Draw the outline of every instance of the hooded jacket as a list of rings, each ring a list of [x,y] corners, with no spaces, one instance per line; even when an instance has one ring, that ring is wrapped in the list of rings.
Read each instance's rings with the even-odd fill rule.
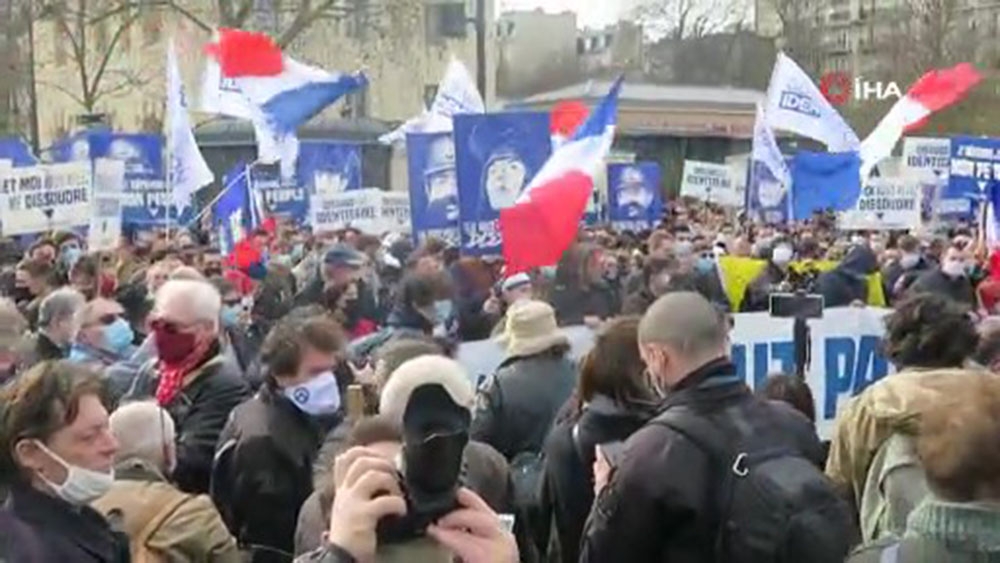
[[[911,368],[887,377],[872,385],[847,403],[840,411],[826,466],[826,474],[843,489],[856,508],[861,507],[867,475],[875,457],[884,443],[895,434],[916,435],[922,413],[944,395],[951,384],[973,372],[959,368],[924,369]]]
[[[817,290],[824,298],[825,307],[845,307],[856,301],[867,302],[868,294],[867,276],[877,270],[877,258],[869,247],[862,245],[857,245],[852,248],[844,259],[836,268],[820,275],[817,281]]]

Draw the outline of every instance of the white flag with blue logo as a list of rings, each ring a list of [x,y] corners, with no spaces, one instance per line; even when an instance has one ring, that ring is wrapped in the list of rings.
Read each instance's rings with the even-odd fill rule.
[[[806,73],[791,58],[779,52],[770,82],[765,113],[769,127],[791,132],[823,142],[831,152],[845,152],[859,150],[860,140],[856,134],[824,96]]]
[[[394,144],[404,142],[407,134],[451,132],[453,128],[452,117],[459,114],[478,114],[485,113],[485,106],[483,98],[465,66],[457,58],[452,58],[429,110],[407,121],[398,128],[378,139],[384,144]]]
[[[170,157],[168,173],[168,180],[172,190],[173,202],[180,210],[190,205],[192,195],[214,180],[214,176],[201,154],[192,131],[187,110],[187,103],[173,42],[168,45],[167,62],[167,91],[166,123],[167,153]]]

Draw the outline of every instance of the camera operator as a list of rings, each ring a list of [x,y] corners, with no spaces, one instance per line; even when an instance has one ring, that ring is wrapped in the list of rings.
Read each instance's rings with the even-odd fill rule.
[[[790,273],[789,266],[794,256],[794,250],[790,242],[783,240],[778,242],[771,248],[765,250],[764,255],[767,260],[767,264],[763,271],[753,280],[747,288],[745,296],[741,306],[741,312],[753,312],[766,311],[769,306],[769,298],[771,293],[779,291],[778,287],[786,281]]]
[[[356,446],[337,458],[335,465],[336,492],[325,547],[296,559],[297,563],[348,563],[374,561],[378,544],[376,529],[380,520],[386,517],[403,516],[406,511],[406,504],[393,462],[377,449]],[[490,509],[483,500],[470,490],[463,488],[458,491],[457,500],[460,507],[427,528],[427,535],[443,548],[466,563],[514,563],[519,560],[514,536],[506,531],[497,514]]]

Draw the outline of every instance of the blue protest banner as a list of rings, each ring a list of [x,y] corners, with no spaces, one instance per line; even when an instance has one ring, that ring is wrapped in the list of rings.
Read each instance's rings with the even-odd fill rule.
[[[499,227],[500,210],[512,206],[517,200],[523,190],[549,157],[552,149],[548,113],[512,112],[480,115],[457,115],[454,120],[454,136],[456,153],[462,253],[470,255],[497,255],[501,253],[502,239]]]
[[[163,156],[163,138],[156,134],[115,133],[107,130],[96,130],[75,135],[57,142],[50,148],[51,157],[54,162],[67,162],[100,158],[119,160],[125,162],[125,184],[122,219],[123,225],[131,227],[147,227],[169,225],[186,225],[194,215],[194,209],[189,206],[179,211],[175,206],[166,184]]]
[[[252,227],[252,215],[249,181],[246,162],[240,162],[224,176],[223,185],[229,187],[214,205],[212,211],[214,224],[219,234],[219,247],[223,255],[229,255],[234,249],[236,244],[244,238]]]
[[[638,162],[633,164],[612,164],[608,166],[608,216],[612,227],[621,231],[639,232],[653,229],[660,222],[663,212],[663,204],[660,186],[662,174],[660,165],[655,162]]]
[[[0,160],[11,160],[14,167],[27,166],[31,166],[37,164],[38,160],[32,153],[31,149],[23,139],[16,137],[5,137],[0,139]]]
[[[308,141],[301,143],[295,177],[282,180],[279,165],[256,165],[251,168],[250,181],[252,189],[262,194],[265,209],[277,215],[287,216],[302,223],[308,219],[311,196],[316,190],[337,192],[361,189],[361,157],[359,147],[354,144],[329,141]]]
[[[414,239],[417,244],[429,236],[446,241],[450,246],[458,247],[460,243],[459,228],[459,203],[455,164],[455,148],[451,133],[406,134],[411,218]]]
[[[975,208],[973,202],[988,197],[991,186],[1000,179],[1000,139],[962,136],[952,138],[951,147],[951,160],[950,177],[946,188],[938,199],[938,216],[954,218],[966,218],[972,215]]]

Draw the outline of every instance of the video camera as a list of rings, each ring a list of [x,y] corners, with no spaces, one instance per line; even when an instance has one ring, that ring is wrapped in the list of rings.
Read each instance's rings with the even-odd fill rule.
[[[392,516],[381,519],[376,529],[379,544],[398,543],[423,536],[429,525],[458,508],[457,495],[462,469],[463,452],[469,440],[471,415],[467,409],[455,403],[442,385],[428,384],[416,388],[410,396],[403,416],[403,447],[397,462],[399,480],[408,509],[404,516]]]

